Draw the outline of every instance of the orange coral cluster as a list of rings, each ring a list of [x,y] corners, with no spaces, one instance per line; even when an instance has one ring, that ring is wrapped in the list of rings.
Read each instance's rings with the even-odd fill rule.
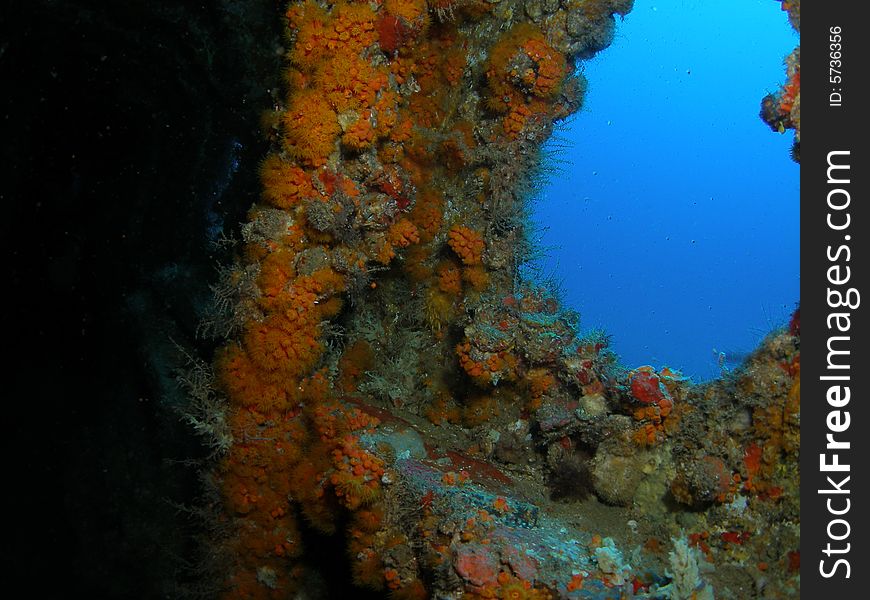
[[[633,418],[639,422],[639,427],[634,431],[633,438],[638,445],[645,446],[651,446],[661,442],[665,439],[667,433],[671,426],[669,417],[672,413],[673,403],[668,399],[664,399],[657,404],[638,407],[632,413]]]
[[[773,482],[776,470],[786,455],[796,461],[800,445],[800,353],[790,363],[779,366],[792,377],[786,393],[774,396],[770,404],[754,408],[752,420],[755,440],[746,449],[744,461],[747,477],[744,487],[748,490],[775,496],[777,495],[776,487]]]
[[[782,115],[786,115],[790,114],[795,103],[796,98],[798,98],[800,93],[800,71],[797,67],[792,73],[788,80],[780,92],[780,101],[777,109]]]
[[[542,405],[544,396],[548,391],[556,385],[556,377],[551,371],[541,368],[531,369],[525,380],[531,396],[528,406],[529,410],[537,410]]]
[[[399,477],[384,461],[396,449],[375,444],[377,419],[399,418],[360,399],[366,372],[384,365],[377,343],[350,318],[340,323],[351,342],[344,350],[324,339],[348,297],[364,303],[376,320],[382,304],[394,327],[403,300],[425,312],[427,356],[448,357],[449,384],[428,373],[410,404],[433,423],[484,426],[498,414],[505,422],[570,392],[598,412],[617,402],[636,420],[635,442],[648,446],[671,434],[685,405],[678,374],[642,366],[616,391],[599,373],[601,342],[577,345],[573,326],[558,313],[556,301],[532,294],[509,295],[488,319],[484,298],[502,298],[515,279],[514,239],[496,219],[514,209],[501,168],[576,102],[571,60],[555,48],[565,48],[567,31],[553,33],[564,13],[531,24],[501,15],[476,31],[468,25],[498,3],[479,0],[339,0],[329,3],[300,0],[287,9],[289,67],[283,75],[289,91],[265,125],[273,130],[275,151],[261,164],[262,200],[250,212],[235,281],[254,282],[245,294],[239,335],[216,353],[216,378],[228,400],[225,415],[233,440],[215,472],[225,507],[227,597],[290,598],[300,575],[301,534],[295,515],[301,515],[314,530],[346,541],[354,582],[402,598],[425,598],[433,577],[420,577],[425,559],[451,576],[451,586],[471,598],[540,598],[549,593],[534,586],[535,576],[491,552],[491,523],[517,511],[515,500],[499,496],[462,526],[440,530],[431,488],[420,500],[416,532],[386,509],[398,496],[389,487]],[[779,457],[796,453],[799,412],[799,364],[788,364],[794,383],[775,403],[759,405],[753,416],[753,440],[745,449],[746,488],[774,494],[772,466]],[[686,504],[727,499],[739,483],[724,459],[709,455],[693,462],[671,486],[675,497]],[[436,482],[452,488],[484,475],[506,486],[512,481],[488,462],[445,451],[453,465],[438,471]],[[585,17],[597,21],[612,13],[609,1],[583,2]],[[799,73],[783,93],[784,109],[798,109]],[[574,577],[568,590],[581,590],[584,577]],[[483,441],[467,453],[483,455]],[[566,403],[570,419],[577,402]],[[573,440],[562,436],[564,451]]]
[[[464,523],[457,524],[459,528],[458,535],[451,540],[437,534],[429,547],[434,560],[451,554],[455,571],[467,584],[462,598],[479,599],[546,600],[554,597],[552,591],[534,583],[534,562],[510,555],[499,557],[499,551],[494,548],[497,539],[493,535],[498,517],[512,510],[506,499],[497,496],[492,502],[492,511],[479,510],[476,515],[466,518]]]
[[[464,25],[486,16],[493,3],[477,0],[387,0],[378,2],[301,0],[287,8],[288,65],[283,76],[288,90],[275,113],[262,120],[273,136],[274,150],[261,164],[262,201],[251,209],[235,281],[252,274],[256,289],[243,297],[245,321],[239,324],[240,335],[217,352],[215,376],[228,400],[227,421],[234,440],[216,471],[234,536],[226,545],[233,560],[226,583],[229,597],[288,597],[299,574],[293,559],[301,552],[295,508],[318,530],[330,533],[340,521],[348,522],[354,580],[363,586],[391,588],[396,597],[419,597],[425,593],[413,570],[389,559],[391,542],[375,535],[382,523],[381,486],[386,464],[360,441],[377,420],[350,404],[365,372],[377,361],[371,347],[361,342],[350,344],[338,358],[335,380],[327,375],[325,324],[342,312],[345,294],[380,289],[368,277],[372,271],[389,270],[389,277],[406,276],[413,295],[423,298],[432,337],[478,385],[487,387],[518,378],[518,358],[507,349],[479,350],[467,339],[458,345],[444,330],[498,278],[487,246],[484,205],[491,175],[475,152],[501,126],[509,139],[516,138],[533,118],[551,119],[558,113],[568,64],[536,25],[517,25],[482,47],[486,61],[469,60],[470,40]],[[480,424],[499,412],[494,393],[465,398],[441,388],[422,410],[433,422]],[[489,89],[486,107],[464,107],[463,84],[485,79]],[[527,387],[538,401],[555,379],[541,374]],[[531,591],[523,582],[502,581],[507,596]],[[483,115],[487,106],[491,126],[485,134],[471,115]],[[461,208],[461,223],[454,204],[467,194],[473,206]]]
[[[682,378],[680,374],[666,367],[657,373],[651,366],[642,366],[632,371],[630,377],[632,397],[641,404],[634,407],[631,414],[639,424],[633,435],[633,439],[639,446],[652,446],[662,442],[668,433],[676,429],[680,417],[674,412],[675,405],[674,399],[679,393]]]
[[[268,155],[261,166],[260,175],[263,188],[263,197],[265,201],[277,208],[288,209],[299,204],[307,198],[314,196],[315,191],[308,174],[298,166],[284,161],[277,155]]]
[[[347,268],[365,269],[368,262],[390,263],[398,253],[422,242],[433,246],[418,259],[421,263],[438,252],[435,240],[442,226],[442,197],[430,187],[420,161],[429,162],[423,138],[413,140],[415,125],[444,113],[445,94],[428,104],[428,115],[414,115],[415,104],[399,92],[389,77],[414,76],[423,89],[434,90],[461,77],[466,56],[454,49],[455,34],[420,41],[415,52],[407,48],[428,29],[428,14],[423,0],[388,0],[380,9],[369,4],[339,1],[328,10],[311,1],[292,4],[286,14],[292,43],[285,79],[290,91],[283,109],[270,121],[278,124],[281,150],[265,158],[260,171],[263,203],[286,214],[279,218],[261,206],[251,211],[252,227],[244,252],[247,259],[258,263],[255,298],[245,300],[254,307],[239,339],[218,352],[214,370],[231,407],[227,417],[234,441],[218,469],[228,514],[234,519],[236,535],[228,545],[236,561],[226,583],[231,597],[280,597],[292,591],[294,568],[289,559],[299,554],[301,546],[288,498],[295,498],[303,515],[318,529],[329,532],[336,522],[338,506],[354,512],[357,520],[368,520],[353,529],[359,553],[353,569],[359,581],[375,587],[383,583],[384,569],[370,543],[363,543],[378,528],[368,506],[379,499],[383,462],[360,445],[357,431],[375,423],[367,415],[340,402],[323,374],[311,375],[323,355],[322,323],[340,312]],[[416,195],[421,199],[406,219],[389,212],[357,246],[338,246],[323,215],[375,205],[386,197],[400,212],[409,209]],[[350,394],[371,360],[370,349],[358,345],[350,347],[341,363],[340,390]],[[407,50],[387,61],[374,59],[386,15],[392,15]],[[349,175],[340,164],[343,149],[358,154],[376,146],[382,173]],[[443,272],[432,276],[431,285],[454,295],[462,294],[460,272]],[[461,143],[443,147],[455,158],[473,143],[465,128]],[[312,213],[305,206],[322,202],[328,212]],[[345,274],[331,267],[340,258]]]
[[[384,473],[384,466],[383,461],[360,447],[358,437],[349,434],[340,440],[336,447],[332,452],[335,471],[331,476],[330,481],[336,488],[336,494],[340,497],[343,504],[353,511],[363,505],[368,505],[380,498],[380,480]]]
[[[395,255],[395,248],[405,248],[420,241],[420,237],[416,226],[409,219],[403,219],[394,223],[388,230],[384,241],[378,254],[378,261],[384,264],[389,263]]]
[[[549,45],[543,32],[536,26],[530,23],[520,23],[515,26],[494,45],[485,70],[490,93],[487,100],[490,109],[498,113],[504,113],[503,129],[508,139],[515,139],[524,129],[529,119],[536,115],[550,114],[568,70],[565,57]]]
[[[482,237],[479,233],[468,227],[459,225],[455,225],[448,231],[448,244],[451,248],[466,266],[480,264],[485,247],[485,243]]]
[[[507,382],[516,378],[517,359],[510,351],[489,352],[480,350],[474,347],[470,341],[466,340],[456,346],[456,353],[459,358],[460,365],[467,374],[478,384],[484,386],[493,385],[503,380]]]

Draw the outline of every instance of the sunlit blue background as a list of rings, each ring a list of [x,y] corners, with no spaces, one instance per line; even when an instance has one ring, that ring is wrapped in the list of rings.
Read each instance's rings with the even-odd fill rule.
[[[753,349],[767,332],[786,323],[799,297],[799,166],[788,157],[793,134],[774,134],[758,116],[761,97],[776,90],[785,77],[782,60],[799,41],[778,3],[771,0],[637,0],[634,10],[619,24],[613,45],[582,66],[590,84],[583,110],[558,134],[567,144],[560,173],[552,179],[535,208],[535,220],[545,226],[540,242],[549,249],[547,267],[561,284],[567,304],[580,311],[583,329],[602,328],[612,335],[614,349],[628,366],[667,364],[700,381],[719,374],[717,352],[725,352],[730,361]]]

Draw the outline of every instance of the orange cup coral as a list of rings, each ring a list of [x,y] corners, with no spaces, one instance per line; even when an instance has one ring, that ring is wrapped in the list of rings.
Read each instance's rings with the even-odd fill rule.
[[[448,231],[448,244],[451,248],[462,261],[465,265],[475,265],[481,263],[483,252],[485,248],[485,243],[482,236],[476,231],[468,227],[459,225],[455,225]]]

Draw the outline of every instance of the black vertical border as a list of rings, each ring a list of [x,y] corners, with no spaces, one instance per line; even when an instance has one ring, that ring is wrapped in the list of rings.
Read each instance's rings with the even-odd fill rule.
[[[811,0],[801,22],[801,109],[804,116],[801,140],[801,358],[802,381],[801,430],[801,592],[802,598],[863,598],[864,579],[870,569],[866,521],[868,469],[868,383],[870,368],[866,347],[870,343],[863,304],[870,301],[870,289],[866,285],[868,264],[867,239],[870,235],[870,212],[867,208],[867,179],[870,175],[864,139],[858,130],[867,128],[862,80],[867,75],[870,44],[862,15],[864,2]],[[844,292],[853,287],[862,296],[856,308],[829,306],[829,289]],[[832,27],[839,27],[842,40],[841,81],[832,80]],[[830,336],[849,336],[833,345],[850,353],[836,357],[839,364],[849,363],[849,369],[828,369],[828,342]],[[850,387],[849,404],[837,408],[828,403],[829,387],[838,384]],[[822,472],[819,460],[823,452],[830,464],[836,452],[839,464],[849,464],[849,472]],[[828,328],[831,313],[848,313],[849,332]],[[828,183],[829,152],[844,152],[830,158],[851,168],[832,171],[833,179],[849,179],[848,183]],[[836,441],[850,442],[849,450],[825,449],[829,432]],[[849,281],[835,286],[829,280],[829,268],[840,265],[831,275],[843,279],[849,266]],[[838,232],[827,225],[829,213],[834,224],[843,224],[848,212],[850,227]],[[828,207],[828,196],[835,188],[848,192],[832,192],[833,204],[849,206],[835,212]],[[834,434],[828,427],[843,428],[846,410],[849,414],[849,429]],[[824,375],[848,375],[849,381],[822,380]],[[832,106],[831,92],[843,94],[840,106]],[[828,477],[846,493],[819,493],[834,488]],[[838,260],[829,260],[844,245]],[[849,568],[844,564],[835,565],[837,559],[846,559]],[[850,509],[840,516],[830,511],[841,511]],[[823,577],[822,569],[833,576]]]

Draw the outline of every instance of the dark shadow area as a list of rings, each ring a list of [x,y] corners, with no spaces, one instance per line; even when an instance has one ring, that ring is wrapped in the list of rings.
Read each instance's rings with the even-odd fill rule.
[[[336,531],[332,534],[325,534],[313,528],[303,516],[299,515],[297,520],[304,550],[304,555],[301,562],[309,569],[310,579],[302,586],[308,598],[370,600],[382,600],[388,597],[388,591],[379,591],[355,586],[350,576],[352,565],[348,551],[349,538],[347,534],[350,525],[350,521],[344,513],[336,524]]]
[[[256,167],[266,148],[258,133],[258,110],[273,105],[268,82],[278,79],[280,4],[271,0],[252,2],[36,1],[0,8],[0,107],[0,197],[10,210],[2,221],[6,307],[2,314],[12,384],[4,394],[13,414],[7,416],[6,517],[13,529],[3,539],[6,568],[27,591],[44,598],[70,597],[81,591],[98,598],[175,598],[177,583],[189,578],[196,525],[173,504],[191,502],[200,492],[196,469],[178,463],[205,454],[174,410],[183,401],[173,379],[180,360],[174,342],[207,357],[211,347],[195,337],[197,321],[208,300],[216,263],[227,259],[213,242],[223,228],[234,229],[257,194]]]

